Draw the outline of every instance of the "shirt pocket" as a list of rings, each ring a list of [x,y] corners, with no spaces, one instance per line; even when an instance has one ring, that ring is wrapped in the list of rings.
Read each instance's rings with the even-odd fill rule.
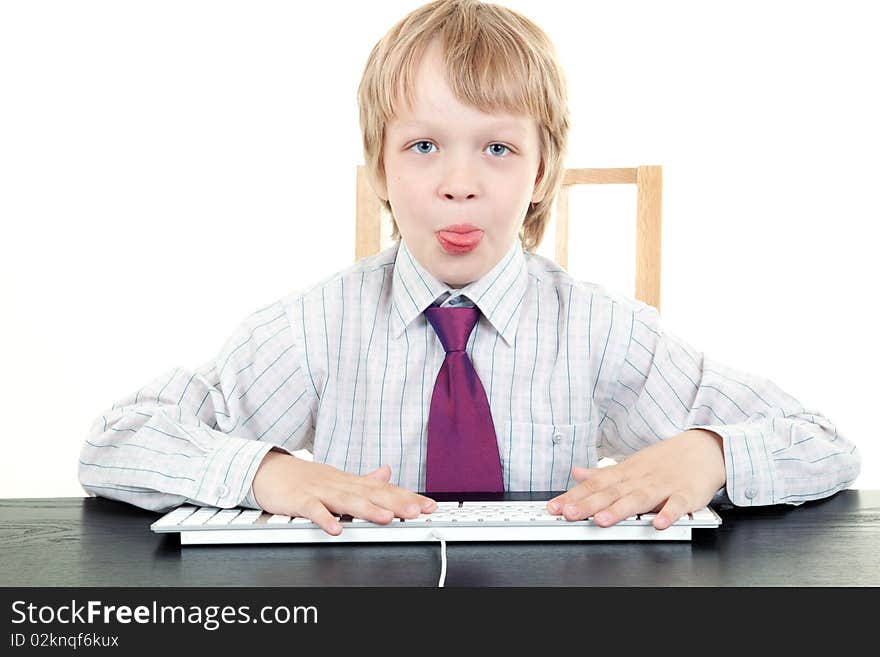
[[[499,450],[505,491],[565,491],[576,483],[571,477],[571,466],[597,467],[598,457],[595,435],[590,423],[566,424],[539,424],[507,421],[504,434],[499,441]]]

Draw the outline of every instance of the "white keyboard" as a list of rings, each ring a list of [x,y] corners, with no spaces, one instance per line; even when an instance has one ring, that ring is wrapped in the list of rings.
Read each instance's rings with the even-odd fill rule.
[[[159,533],[180,533],[180,544],[340,543],[361,542],[433,542],[441,538],[447,541],[487,541],[690,540],[693,528],[718,528],[722,519],[709,506],[683,517],[663,531],[654,529],[652,522],[656,514],[650,513],[633,516],[610,527],[601,527],[591,520],[569,521],[546,511],[546,501],[438,501],[438,507],[432,514],[423,514],[414,519],[395,519],[386,526],[347,516],[336,517],[343,527],[341,535],[332,536],[306,518],[273,515],[259,510],[237,508],[227,509],[186,505],[169,512],[151,525],[151,531]]]

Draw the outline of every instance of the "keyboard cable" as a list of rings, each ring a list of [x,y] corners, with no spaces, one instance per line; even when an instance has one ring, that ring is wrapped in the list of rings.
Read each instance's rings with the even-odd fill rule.
[[[444,587],[447,567],[446,550],[446,542],[444,537],[437,530],[432,530],[429,535],[441,542],[441,572],[438,587]]]

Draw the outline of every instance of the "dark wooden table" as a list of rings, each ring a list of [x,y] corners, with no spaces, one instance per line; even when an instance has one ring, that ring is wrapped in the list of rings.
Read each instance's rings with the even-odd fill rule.
[[[714,506],[724,521],[718,529],[695,530],[691,542],[448,543],[447,586],[880,586],[880,490],[848,490],[826,499],[800,505],[745,508],[726,505]],[[161,515],[101,498],[41,498],[37,499],[0,499],[0,586],[437,586],[441,564],[439,543],[322,545],[180,546],[178,535],[154,535],[148,526]]]

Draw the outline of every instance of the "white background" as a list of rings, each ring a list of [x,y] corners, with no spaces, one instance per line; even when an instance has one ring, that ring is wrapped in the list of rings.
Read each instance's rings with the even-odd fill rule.
[[[173,366],[196,368],[215,355],[235,326],[252,311],[351,264],[354,253],[354,167],[363,161],[355,93],[368,53],[389,27],[421,3],[414,0],[321,3],[184,1],[12,2],[0,3],[0,350],[3,453],[0,462],[0,497],[78,496],[77,455],[90,423],[117,400]],[[532,18],[554,40],[569,81],[572,125],[568,167],[664,166],[662,314],[667,328],[728,365],[767,376],[808,406],[820,409],[859,445],[864,466],[855,488],[880,488],[880,451],[876,437],[878,355],[876,325],[878,186],[880,140],[876,69],[880,48],[868,2],[612,2],[512,0],[503,4]],[[634,193],[617,188],[575,195],[572,211],[582,218],[572,230],[572,274],[632,295]]]

